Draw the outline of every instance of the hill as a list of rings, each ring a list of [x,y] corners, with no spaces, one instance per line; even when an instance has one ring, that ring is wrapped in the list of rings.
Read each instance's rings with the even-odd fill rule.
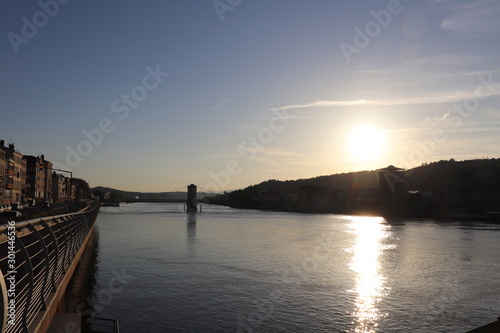
[[[187,196],[187,192],[145,192],[125,191],[117,189],[102,186],[98,186],[90,189],[91,193],[100,198],[101,201],[109,200],[110,201],[125,201],[129,202],[136,201],[155,201],[174,200],[172,201],[181,200],[186,200]],[[198,192],[198,198],[202,198],[206,196],[206,193]],[[106,193],[108,193],[109,197],[108,199],[104,198]]]
[[[462,161],[458,162],[452,159],[448,161],[441,160],[408,170],[394,171],[391,181],[401,183],[396,186],[383,185],[390,189],[385,195],[381,190],[381,180],[385,182],[379,171],[366,171],[319,176],[314,178],[283,181],[270,180],[235,191],[210,197],[210,202],[234,207],[293,211],[383,215],[389,212],[396,215],[441,217],[461,215],[484,215],[489,211],[500,211],[500,159],[483,159]],[[383,211],[385,202],[387,211]]]

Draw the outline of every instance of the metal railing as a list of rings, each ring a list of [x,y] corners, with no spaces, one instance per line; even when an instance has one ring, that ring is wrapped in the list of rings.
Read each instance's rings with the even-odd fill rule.
[[[2,225],[0,225],[0,324],[1,332],[12,333],[29,332],[29,328],[39,313],[48,309],[46,302],[50,293],[57,291],[59,279],[64,275],[71,264],[95,222],[99,209],[99,205],[94,205],[88,210],[81,212],[35,219]]]

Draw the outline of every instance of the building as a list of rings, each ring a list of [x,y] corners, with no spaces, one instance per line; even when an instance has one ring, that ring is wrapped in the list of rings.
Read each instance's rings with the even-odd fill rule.
[[[4,140],[0,140],[0,150],[4,151],[6,163],[5,167],[6,169],[3,180],[5,192],[4,197],[5,203],[9,204],[14,203],[20,203],[25,201],[26,171],[26,162],[23,158],[23,155],[15,149],[14,144],[11,144],[7,147],[4,146]]]
[[[28,155],[25,155],[24,158],[26,162],[27,167],[26,178],[26,201],[37,203],[44,202],[45,182],[45,173],[43,169],[43,163],[42,158]]]
[[[331,207],[327,188],[319,186],[306,186],[299,188],[299,191],[300,209],[304,211],[312,211],[316,212],[327,211],[331,209]]]
[[[5,186],[4,179],[6,171],[7,160],[6,159],[5,151],[1,150],[0,151],[0,205],[6,204],[5,199],[5,195],[6,191]]]
[[[44,155],[36,156],[27,155],[25,156],[15,149],[14,144],[9,144],[7,147],[4,140],[0,140],[0,205],[8,204],[29,202],[35,204],[45,202],[63,202],[83,199],[83,190],[77,190],[76,185],[73,185],[71,179],[63,176],[54,172],[53,164],[45,159]]]
[[[379,169],[379,177],[380,205],[381,213],[385,215],[402,215],[405,211],[405,202],[407,194],[405,170],[391,165],[383,169]]]
[[[65,202],[69,199],[67,190],[68,190],[67,186],[67,182],[69,182],[69,179],[62,175],[55,172],[53,172],[52,177],[52,192],[53,190],[52,198],[54,202]]]
[[[72,184],[70,180],[71,179],[66,178],[66,192],[69,200],[72,201],[75,199],[76,189],[76,185]]]
[[[43,163],[44,181],[44,201],[47,202],[53,202],[52,175],[53,169],[52,171],[53,165],[50,161],[45,160],[44,155],[41,155],[42,163]]]

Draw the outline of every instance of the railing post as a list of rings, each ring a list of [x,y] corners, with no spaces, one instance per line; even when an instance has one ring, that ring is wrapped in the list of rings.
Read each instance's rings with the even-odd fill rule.
[[[72,223],[71,223],[73,219],[73,215],[63,219],[65,220],[60,223],[64,223],[63,227],[65,228],[67,239],[66,237],[65,252],[64,267],[65,267],[70,264],[73,258],[74,252],[73,254],[74,240],[74,230]]]
[[[8,301],[7,288],[5,282],[3,273],[1,269],[0,270],[0,291],[1,295],[0,310],[0,315],[2,319],[1,323],[0,324],[1,332],[5,332],[5,326],[7,321]]]
[[[59,229],[62,233],[61,237],[63,238],[63,244],[58,243],[58,252],[60,255],[60,260],[58,257],[58,265],[60,265],[62,270],[62,274],[66,274],[65,262],[66,250],[68,239],[65,228],[64,227],[60,222],[58,219],[54,218],[54,222],[58,225]]]
[[[43,239],[43,238],[36,228],[30,223],[28,223],[27,227],[38,239],[39,240],[35,243],[38,243],[38,249],[42,251],[44,254],[44,261],[47,263],[44,265],[42,265],[44,270],[43,277],[42,285],[42,289],[40,293],[41,302],[42,306],[42,310],[46,310],[47,306],[45,301],[45,297],[44,293],[46,289],[49,270],[49,257],[46,245]]]
[[[27,278],[27,288],[26,303],[22,312],[22,326],[24,332],[29,332],[27,323],[28,311],[31,304],[32,298],[34,281],[33,278],[33,267],[27,251],[23,243],[19,237],[16,234],[15,239],[16,249],[20,249],[16,253],[16,258],[17,264],[16,271],[16,282],[22,281]],[[16,305],[21,303],[16,300]],[[22,267],[23,267],[22,271],[17,267]],[[16,297],[21,295],[18,293]],[[24,288],[20,290],[22,292]],[[21,266],[19,264],[21,261]],[[16,289],[17,291],[17,284]]]
[[[47,223],[46,221],[42,221],[41,223],[48,232],[49,237],[51,237],[52,242],[54,250],[54,257],[52,271],[50,268],[50,257],[49,260],[49,273],[50,277],[51,289],[53,291],[57,290],[57,287],[55,281],[55,275],[58,267],[59,247],[57,238],[54,233],[52,229]]]

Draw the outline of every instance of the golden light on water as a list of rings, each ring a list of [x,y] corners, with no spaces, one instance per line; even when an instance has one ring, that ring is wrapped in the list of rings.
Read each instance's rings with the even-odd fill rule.
[[[356,273],[356,284],[352,292],[357,293],[355,304],[356,308],[354,315],[356,318],[356,325],[355,332],[371,333],[376,331],[378,320],[384,316],[378,309],[377,304],[383,296],[387,294],[388,288],[384,286],[385,282],[385,278],[381,270],[380,257],[384,249],[389,248],[382,241],[390,235],[389,226],[383,224],[384,219],[377,217],[355,217],[351,225],[351,231],[356,237],[355,242],[350,250],[353,254],[351,263],[349,267]]]

